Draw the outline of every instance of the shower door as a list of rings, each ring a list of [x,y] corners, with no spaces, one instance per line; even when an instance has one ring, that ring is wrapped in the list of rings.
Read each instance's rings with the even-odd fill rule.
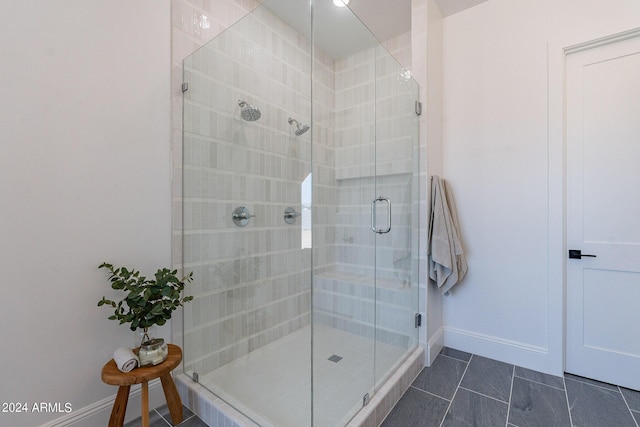
[[[374,208],[381,213],[374,215],[376,240],[375,249],[376,281],[375,314],[376,322],[375,383],[377,387],[391,375],[402,361],[418,345],[419,305],[418,255],[419,251],[419,180],[420,160],[418,124],[420,105],[418,101],[419,89],[409,70],[402,68],[381,45],[376,50],[376,144],[375,151],[376,179]]]

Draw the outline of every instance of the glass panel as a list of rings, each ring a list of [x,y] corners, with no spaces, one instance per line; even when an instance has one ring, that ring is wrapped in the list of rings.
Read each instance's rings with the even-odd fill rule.
[[[386,380],[402,362],[409,351],[418,345],[418,330],[415,326],[415,316],[418,311],[418,218],[419,192],[418,186],[419,164],[418,117],[415,111],[415,103],[418,99],[418,85],[411,77],[410,71],[404,68],[380,45],[377,49],[376,73],[376,195],[390,200],[379,204],[377,218],[378,228],[385,228],[391,212],[391,230],[387,233],[376,234],[376,331],[375,370],[376,388]]]
[[[315,1],[313,28],[314,49],[313,76],[313,160],[314,178],[313,323],[313,426],[343,426],[362,408],[364,395],[373,395],[375,346],[374,313],[375,234],[371,230],[371,203],[375,196],[375,101],[376,93],[375,70],[375,38],[348,8],[336,8],[330,0]]]
[[[302,245],[301,218],[296,215],[310,208],[302,206],[303,184],[311,172],[311,132],[298,134],[311,115],[311,49],[309,40],[285,22],[270,9],[274,2],[267,3],[236,23],[184,61],[184,81],[190,84],[184,96],[183,258],[185,271],[194,271],[194,301],[184,308],[184,369],[189,374],[197,373],[200,383],[259,424],[265,426],[309,426],[311,417],[311,312],[311,249]],[[310,27],[310,6],[296,0],[276,2],[296,13],[300,24]]]

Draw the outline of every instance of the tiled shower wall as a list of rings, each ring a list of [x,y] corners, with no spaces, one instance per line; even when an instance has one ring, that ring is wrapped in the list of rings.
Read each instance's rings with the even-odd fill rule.
[[[184,268],[194,271],[193,302],[185,311],[185,348],[190,354],[188,370],[208,372],[310,323],[311,250],[301,248],[301,229],[299,224],[286,224],[283,215],[288,206],[300,211],[301,184],[311,171],[311,132],[298,136],[287,120],[291,117],[308,124],[311,114],[310,43],[265,9],[260,8],[244,18],[185,60],[185,80],[191,86],[184,99],[184,180],[183,184]],[[315,180],[321,184],[331,182],[332,158],[328,150],[320,149],[328,143],[328,133],[315,128]],[[241,118],[240,98],[261,109],[261,118],[256,121],[246,121]],[[232,220],[232,210],[245,206],[254,216],[245,227],[236,226]],[[319,232],[314,245],[320,248],[326,244]],[[333,202],[318,198],[318,206],[328,206]]]
[[[336,62],[336,127],[336,181],[340,202],[338,206],[336,265],[342,270],[373,275],[374,271],[385,278],[395,278],[410,287],[412,227],[412,207],[418,183],[414,178],[414,150],[417,146],[416,119],[414,104],[417,99],[417,87],[410,77],[410,71],[401,68],[396,60],[380,46],[351,56]],[[389,197],[393,206],[393,231],[387,235],[380,235],[374,240],[369,219],[371,201],[378,196]]]
[[[182,239],[183,217],[183,173],[182,169],[183,149],[182,127],[183,123],[183,94],[181,89],[183,81],[183,60],[220,33],[249,12],[259,6],[259,2],[252,0],[171,0],[172,47],[171,45],[172,66],[171,97],[172,103],[172,116],[171,120],[172,132],[172,172],[171,176],[172,186],[172,261],[174,268],[182,269],[183,261],[183,246]],[[182,316],[173,316],[172,321],[173,337],[175,342],[184,345],[183,338],[183,321]],[[184,357],[191,357],[188,353]]]
[[[412,323],[418,306],[411,302],[417,290],[417,256],[417,232],[418,180],[413,171],[417,161],[417,117],[414,111],[414,104],[417,99],[417,85],[411,81],[408,70],[401,68],[393,57],[383,48],[377,47],[335,61],[335,152],[336,162],[334,190],[337,196],[333,263],[326,270],[317,269],[314,279],[314,319],[330,326],[408,348],[416,343],[417,335]],[[379,195],[391,199],[393,213],[392,232],[388,234],[374,234],[371,229],[371,201]],[[390,41],[387,45],[407,49],[400,42]],[[385,223],[383,211],[377,228]],[[402,35],[397,40],[407,40],[408,35]]]

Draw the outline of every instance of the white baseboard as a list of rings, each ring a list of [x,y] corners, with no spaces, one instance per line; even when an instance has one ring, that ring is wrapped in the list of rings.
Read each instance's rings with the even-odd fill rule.
[[[555,375],[562,375],[562,367],[556,367],[554,362],[558,359],[551,356],[547,348],[479,333],[445,326],[444,329],[444,345],[451,348],[475,354],[534,370]]]
[[[107,425],[116,396],[114,393],[113,395],[79,409],[74,409],[69,413],[61,417],[47,423],[41,425],[40,427],[57,427],[80,426],[98,426]],[[136,418],[141,416],[141,386],[131,386],[125,419],[125,423]],[[165,403],[164,393],[159,378],[149,382],[149,409],[155,408]],[[117,387],[113,387],[117,392]]]

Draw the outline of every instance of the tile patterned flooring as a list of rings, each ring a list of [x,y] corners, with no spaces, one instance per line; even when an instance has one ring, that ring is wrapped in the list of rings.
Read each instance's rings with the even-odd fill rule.
[[[640,392],[567,374],[563,377],[557,377],[456,350],[445,348],[430,367],[423,370],[383,423],[381,427],[461,427],[466,426],[485,427],[638,427],[640,420]]]
[[[563,377],[553,376],[445,347],[432,365],[421,372],[383,423],[382,427],[623,427],[640,427],[640,392],[567,374]],[[165,405],[151,412],[150,427],[164,427],[171,426],[167,409]],[[178,427],[208,427],[185,407],[185,420]],[[141,424],[139,419],[126,423],[125,427],[137,427]]]
[[[149,427],[173,427],[168,407],[166,404],[150,411],[149,416]],[[174,427],[210,427],[196,416],[187,408],[183,404],[183,421]],[[125,424],[124,427],[141,427],[141,417],[139,417]]]

